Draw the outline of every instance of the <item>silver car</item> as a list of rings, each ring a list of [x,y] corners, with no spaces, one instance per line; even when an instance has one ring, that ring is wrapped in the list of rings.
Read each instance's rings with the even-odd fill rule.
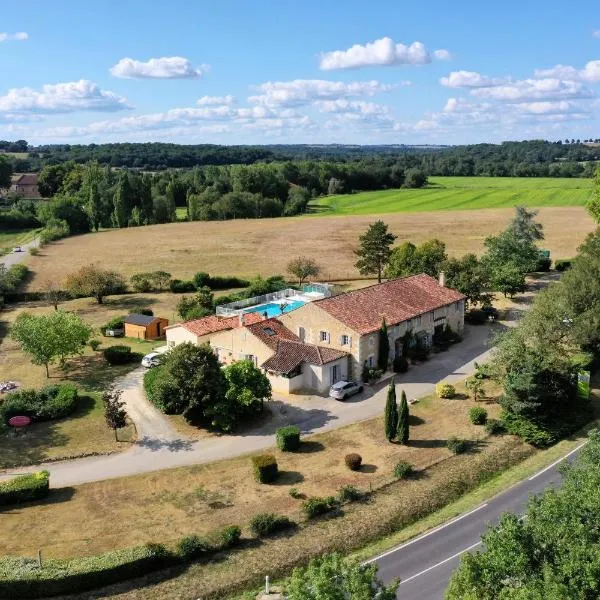
[[[151,352],[143,357],[141,363],[143,367],[150,368],[158,366],[161,364],[161,354],[156,352]]]
[[[351,396],[359,393],[363,391],[363,386],[353,381],[342,380],[338,382],[331,386],[329,393],[329,397],[342,401]]]

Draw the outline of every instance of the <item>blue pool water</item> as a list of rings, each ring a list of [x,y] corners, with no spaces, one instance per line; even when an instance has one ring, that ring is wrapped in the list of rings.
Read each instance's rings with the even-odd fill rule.
[[[276,303],[266,303],[268,304],[263,304],[244,310],[245,313],[255,312],[266,313],[268,318],[276,317],[282,314],[280,304]],[[287,313],[296,309],[304,305],[305,302],[299,300],[295,301],[290,301],[285,307],[283,312]]]

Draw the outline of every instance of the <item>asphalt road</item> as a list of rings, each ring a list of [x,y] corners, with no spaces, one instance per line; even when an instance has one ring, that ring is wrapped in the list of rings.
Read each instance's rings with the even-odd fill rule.
[[[538,494],[548,487],[559,485],[561,478],[558,468],[561,462],[573,459],[582,444],[565,456],[536,474],[522,481],[473,510],[458,517],[451,521],[375,558],[367,562],[376,562],[379,568],[378,575],[386,583],[398,577],[402,578],[397,597],[403,600],[442,600],[452,572],[458,567],[461,555],[471,550],[476,551],[481,549],[481,536],[489,526],[497,523],[501,515],[508,512],[518,514],[524,514],[529,496]]]

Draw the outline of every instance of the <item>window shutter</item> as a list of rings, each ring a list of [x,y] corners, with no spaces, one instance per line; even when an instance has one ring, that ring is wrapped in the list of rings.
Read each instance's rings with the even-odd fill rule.
[[[349,346],[352,347],[352,338],[350,335],[348,338],[349,342]]]
[[[343,345],[344,336],[342,334],[339,338],[339,342],[338,340],[339,345]]]
[[[326,334],[326,339],[327,343],[330,343],[330,335],[328,331]]]

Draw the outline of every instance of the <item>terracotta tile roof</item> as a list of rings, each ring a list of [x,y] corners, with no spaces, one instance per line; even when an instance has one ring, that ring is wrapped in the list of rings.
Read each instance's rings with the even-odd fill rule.
[[[216,315],[211,315],[198,319],[180,323],[164,328],[169,329],[180,326],[191,332],[198,336],[202,336],[230,329],[234,329],[241,326],[239,316],[229,317],[220,317]],[[264,320],[263,316],[258,313],[246,313],[244,316],[244,325],[248,325],[254,323]]]
[[[320,366],[339,359],[349,355],[345,352],[330,348],[318,346],[297,341],[280,340],[278,341],[275,354],[262,364],[261,366],[267,370],[286,374],[292,371],[303,362]]]
[[[38,175],[35,173],[26,173],[24,174],[16,175],[11,178],[11,183],[21,185],[37,185],[38,181]]]
[[[276,349],[279,341],[286,340],[299,342],[300,338],[282,324],[283,323],[275,318],[270,318],[247,326],[247,330],[249,331],[269,347]]]
[[[384,317],[388,325],[394,325],[431,311],[464,299],[464,295],[452,289],[440,286],[437,280],[425,274],[421,274],[408,277],[392,280],[329,298],[316,301],[314,303],[338,320],[360,334],[367,334],[379,329]]]

